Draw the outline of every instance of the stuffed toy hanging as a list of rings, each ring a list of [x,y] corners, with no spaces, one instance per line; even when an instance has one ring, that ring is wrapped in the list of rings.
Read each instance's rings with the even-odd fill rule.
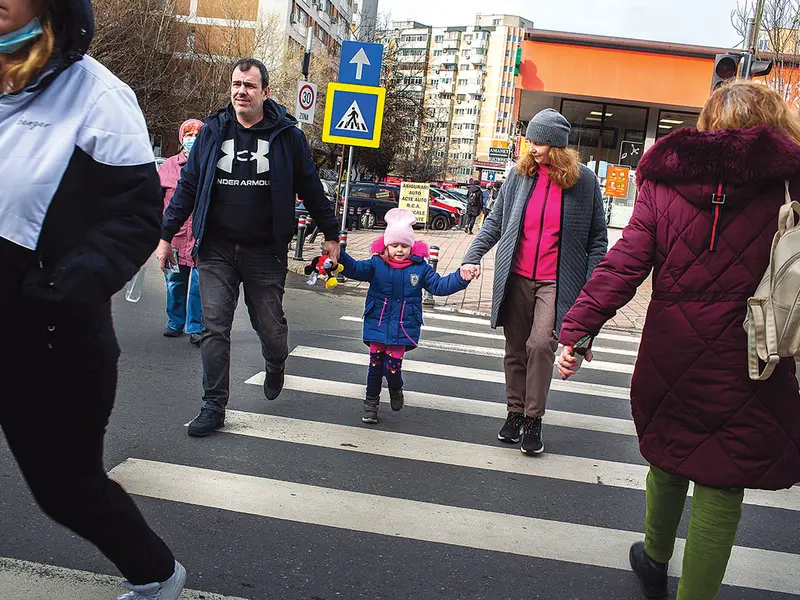
[[[344,270],[344,266],[340,264],[333,266],[333,261],[327,256],[320,256],[313,259],[304,269],[305,274],[309,276],[307,284],[312,286],[316,284],[321,275],[327,278],[325,282],[325,289],[332,290],[339,285],[336,275]]]

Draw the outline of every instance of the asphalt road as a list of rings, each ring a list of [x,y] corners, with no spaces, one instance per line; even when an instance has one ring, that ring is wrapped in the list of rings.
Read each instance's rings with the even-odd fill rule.
[[[625,396],[637,347],[636,338],[597,340],[599,369],[581,371],[574,386],[553,388],[544,427],[545,454],[531,459],[495,440],[505,414],[502,378],[502,342],[484,322],[431,310],[423,334],[425,345],[406,356],[407,408],[395,414],[382,404],[380,425],[371,428],[360,423],[365,349],[360,339],[361,293],[307,287],[303,278],[291,275],[285,303],[291,327],[287,388],[276,402],[267,402],[258,383],[264,360],[243,305],[234,323],[228,432],[201,439],[188,438],[184,426],[199,410],[202,391],[199,353],[185,338],[163,338],[163,278],[150,266],[143,298],[137,305],[116,299],[115,318],[122,351],[118,399],[107,434],[106,464],[112,475],[133,491],[146,517],[189,570],[189,587],[230,597],[258,600],[409,599],[640,599],[634,576],[625,569],[627,546],[643,531],[645,463],[639,455]],[[73,572],[21,567],[21,561],[114,576],[116,570],[95,549],[39,514],[4,443],[0,443],[0,558],[0,599],[10,600],[54,597],[44,589],[62,591],[60,597],[86,600],[113,596],[97,581],[67,587],[84,576]],[[782,494],[749,496],[728,581],[719,600],[783,600],[800,590],[800,489]],[[686,536],[686,518],[679,535]]]

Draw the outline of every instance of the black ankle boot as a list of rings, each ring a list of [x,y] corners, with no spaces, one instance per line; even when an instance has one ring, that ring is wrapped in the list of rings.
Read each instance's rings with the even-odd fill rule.
[[[659,563],[650,558],[645,552],[643,542],[637,542],[632,545],[630,550],[629,557],[631,567],[636,574],[645,597],[649,599],[662,599],[668,597],[668,586],[667,563]]]

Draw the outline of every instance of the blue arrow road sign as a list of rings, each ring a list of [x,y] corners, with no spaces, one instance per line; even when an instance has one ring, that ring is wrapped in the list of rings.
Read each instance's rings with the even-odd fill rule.
[[[337,83],[329,83],[323,130],[323,142],[377,148],[380,144],[385,94],[385,88],[357,86]]]
[[[379,86],[380,82],[381,66],[383,55],[383,44],[357,42],[348,40],[342,42],[338,79],[338,83],[368,86]]]
[[[490,182],[494,182],[496,179],[496,173],[492,171],[488,171],[486,179]]]

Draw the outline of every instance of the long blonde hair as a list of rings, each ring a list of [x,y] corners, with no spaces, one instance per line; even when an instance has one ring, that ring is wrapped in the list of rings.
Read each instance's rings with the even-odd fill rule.
[[[55,36],[49,14],[45,13],[40,18],[43,33],[36,41],[15,53],[11,55],[5,65],[0,68],[0,93],[12,93],[24,89],[44,67],[52,54],[55,46]]]
[[[563,189],[569,189],[576,185],[580,177],[580,154],[572,148],[565,148],[551,147],[549,153],[550,162],[549,166],[549,176],[551,180]],[[522,157],[518,163],[517,168],[520,173],[532,177],[538,172],[539,166],[535,159],[532,151]]]
[[[749,128],[761,125],[767,125],[785,134],[800,145],[800,122],[796,114],[777,91],[763,84],[751,81],[736,80],[721,87],[712,93],[705,105],[698,120],[697,129],[701,131],[713,131],[738,128]]]

